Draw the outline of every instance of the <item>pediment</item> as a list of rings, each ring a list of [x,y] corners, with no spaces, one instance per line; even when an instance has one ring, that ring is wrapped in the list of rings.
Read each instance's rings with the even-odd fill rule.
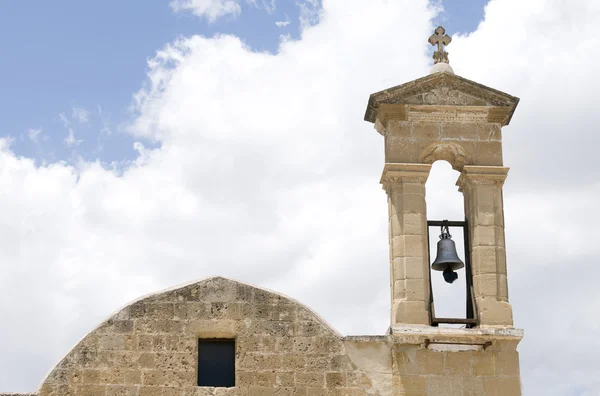
[[[370,96],[364,120],[375,123],[380,105],[456,106],[483,107],[490,108],[490,112],[496,112],[500,110],[507,115],[503,123],[507,125],[520,99],[510,95],[447,72],[440,72],[394,87],[375,93]]]

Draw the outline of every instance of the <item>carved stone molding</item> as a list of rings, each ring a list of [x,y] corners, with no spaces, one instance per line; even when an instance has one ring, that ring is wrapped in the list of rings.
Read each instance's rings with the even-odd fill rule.
[[[466,188],[472,185],[485,184],[492,184],[498,186],[502,186],[506,178],[510,168],[498,166],[464,166],[461,174],[456,184],[461,192]]]
[[[415,164],[393,163],[386,163],[382,175],[380,182],[384,190],[389,193],[392,186],[405,183],[414,183],[425,184],[429,175],[432,164]]]
[[[472,160],[465,150],[460,144],[452,142],[436,142],[425,148],[419,158],[419,163],[432,164],[438,160],[445,160],[451,164],[452,168],[460,172],[468,164],[472,162]]]
[[[436,105],[408,105],[408,115],[407,120],[412,121],[438,122],[467,123],[484,123],[488,121],[488,108],[479,106]]]
[[[485,107],[504,108],[503,110],[496,109],[492,118],[507,125],[519,101],[517,98],[453,74],[440,72],[372,94],[369,101],[365,115],[365,121],[375,122],[380,107],[384,104],[440,105],[477,106]]]

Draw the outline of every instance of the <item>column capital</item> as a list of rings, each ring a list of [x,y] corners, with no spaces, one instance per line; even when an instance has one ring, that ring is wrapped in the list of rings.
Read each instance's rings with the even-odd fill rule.
[[[406,183],[416,183],[425,184],[429,175],[432,165],[430,164],[408,163],[386,163],[380,180],[384,190],[386,190],[392,185]]]
[[[491,184],[499,186],[502,186],[506,178],[510,168],[499,166],[470,166],[466,165],[463,169],[461,174],[456,184],[461,192],[469,185],[478,184]]]

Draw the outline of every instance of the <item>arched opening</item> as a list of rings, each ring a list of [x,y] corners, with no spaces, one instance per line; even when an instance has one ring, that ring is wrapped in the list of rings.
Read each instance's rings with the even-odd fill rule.
[[[427,220],[465,221],[463,196],[455,185],[460,173],[444,160],[434,162],[426,184]],[[467,318],[467,295],[466,268],[455,271],[459,278],[452,283],[447,283],[444,279],[442,272],[431,270],[431,284],[434,303],[435,317],[440,318]],[[459,258],[466,263],[464,244],[463,229],[459,227],[450,227],[449,230],[456,247]],[[429,241],[430,265],[436,259],[437,249],[440,233],[440,226],[429,226]],[[451,325],[442,325],[448,327],[461,327],[465,325]]]

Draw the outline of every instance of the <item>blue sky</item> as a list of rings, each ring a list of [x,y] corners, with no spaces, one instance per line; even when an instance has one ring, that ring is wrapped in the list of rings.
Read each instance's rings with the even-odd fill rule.
[[[211,22],[188,13],[174,13],[167,1],[122,1],[84,2],[77,0],[64,0],[59,2],[4,2],[0,14],[0,48],[2,52],[0,70],[2,93],[0,100],[3,116],[0,120],[0,136],[13,138],[12,149],[16,154],[36,159],[37,163],[60,161],[76,162],[78,157],[107,163],[131,160],[138,155],[133,148],[134,138],[123,131],[123,126],[133,115],[130,110],[132,95],[142,86],[146,71],[146,60],[154,55],[157,50],[179,37],[197,34],[208,36],[221,33],[237,35],[255,51],[276,52],[281,34],[298,38],[300,31],[298,22],[299,10],[294,0],[280,1],[273,12],[244,3],[238,16],[227,15]],[[449,33],[474,31],[482,18],[486,0],[444,0],[443,5],[445,10],[436,21],[445,25]],[[276,26],[277,21],[290,21],[289,26]],[[71,130],[73,138],[70,145],[65,141]],[[160,144],[156,142],[143,141],[146,147]]]
[[[34,391],[45,374],[80,338],[118,307],[147,293],[211,275],[221,275],[282,292],[311,306],[343,334],[381,334],[389,324],[388,224],[385,195],[378,184],[384,159],[381,138],[362,118],[369,93],[426,75],[433,50],[426,42],[436,24],[442,24],[455,39],[448,49],[452,66],[459,75],[521,98],[518,110],[503,134],[503,161],[511,170],[504,190],[511,300],[517,326],[527,331],[519,347],[524,394],[599,395],[596,355],[600,352],[595,306],[581,302],[600,301],[598,258],[600,251],[593,228],[599,222],[597,160],[599,113],[591,110],[600,87],[594,67],[600,54],[600,40],[596,35],[600,4],[597,0],[569,2],[554,0],[448,0],[432,25],[426,0],[326,0],[321,20],[315,28],[301,30],[298,3],[319,5],[319,0],[192,0],[198,8],[208,4],[241,4],[241,12],[218,17],[213,23],[190,12],[175,12],[169,0],[85,1],[0,1],[0,106],[0,268],[0,318],[11,326],[0,326],[0,391]],[[454,183],[458,175],[447,163],[437,162],[427,183],[430,218],[462,219],[465,207]],[[276,52],[282,34],[291,37],[278,57],[250,51]],[[153,143],[127,133],[124,127],[134,122],[137,134],[159,139]],[[95,159],[128,171],[119,173],[95,165]],[[138,114],[133,113],[134,94],[142,92]],[[133,148],[138,140],[146,147],[162,147],[151,152]],[[248,45],[244,49],[232,35],[205,39],[219,33],[235,35]],[[31,344],[44,327],[44,344]],[[13,142],[8,151],[5,136]],[[264,9],[273,1],[275,10]]]

